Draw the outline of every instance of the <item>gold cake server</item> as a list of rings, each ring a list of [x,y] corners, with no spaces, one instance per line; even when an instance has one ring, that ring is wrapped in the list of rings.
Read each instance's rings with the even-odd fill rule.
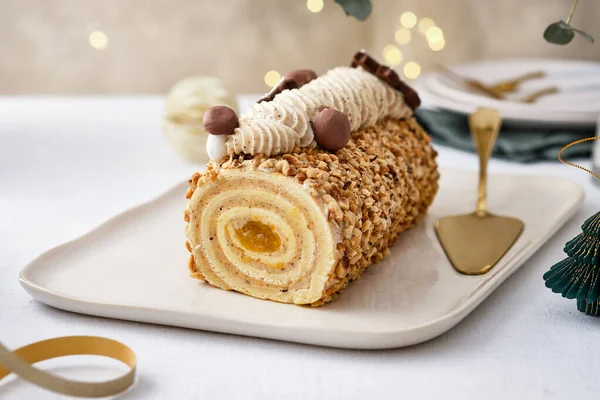
[[[444,217],[436,221],[434,225],[437,236],[450,262],[458,272],[468,275],[479,275],[484,274],[493,268],[496,264],[512,246],[520,235],[524,227],[524,223],[518,219],[510,217],[495,215],[487,211],[487,165],[501,125],[501,118],[499,113],[495,110],[487,108],[480,108],[469,116],[469,126],[479,158],[479,185],[476,209],[473,213],[462,215]]]

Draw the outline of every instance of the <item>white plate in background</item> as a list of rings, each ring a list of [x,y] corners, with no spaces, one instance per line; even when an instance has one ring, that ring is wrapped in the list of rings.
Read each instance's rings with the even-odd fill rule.
[[[517,93],[509,95],[513,98],[523,98],[528,94],[543,88],[554,86],[559,87],[559,93],[541,98],[536,103],[528,104],[505,100],[497,100],[467,90],[439,73],[430,73],[425,75],[414,84],[422,98],[424,108],[436,107],[464,114],[470,113],[478,107],[491,107],[497,109],[508,124],[549,125],[588,127],[595,125],[600,113],[600,63],[583,61],[532,59],[530,60],[517,60],[491,61],[472,63],[450,67],[453,71],[465,77],[476,79],[488,84],[515,77],[524,73],[539,70],[546,72],[546,77],[521,84]]]
[[[516,243],[494,269],[482,276],[461,276],[451,267],[435,236],[432,223],[439,217],[470,212],[475,203],[477,175],[471,172],[442,169],[439,193],[426,218],[415,228],[401,234],[389,257],[379,264],[369,268],[359,280],[349,285],[336,301],[319,308],[304,307],[255,299],[238,293],[217,289],[188,276],[187,262],[189,254],[185,248],[183,213],[186,203],[187,182],[183,182],[156,199],[126,211],[80,238],[47,251],[24,268],[20,275],[20,283],[34,298],[51,306],[74,312],[105,317],[343,348],[377,349],[407,346],[425,341],[444,333],[462,320],[516,270],[573,215],[583,197],[583,191],[578,185],[563,179],[535,176],[491,175],[489,182],[489,207],[495,213],[522,218],[526,227]]]

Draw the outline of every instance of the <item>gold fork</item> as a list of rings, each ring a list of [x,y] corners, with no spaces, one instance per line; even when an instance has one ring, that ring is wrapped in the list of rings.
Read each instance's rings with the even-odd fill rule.
[[[499,100],[503,100],[505,97],[502,92],[494,89],[477,80],[469,78],[464,77],[458,74],[451,70],[447,67],[443,65],[439,64],[438,68],[442,69],[450,78],[461,83],[465,84],[469,87],[480,93]]]
[[[517,85],[527,80],[538,78],[541,71],[535,71],[531,73],[523,75],[514,79],[501,82],[491,86],[483,83],[477,80],[464,77],[454,72],[445,66],[440,64],[438,67],[446,72],[449,77],[454,80],[464,84],[478,92],[489,97],[499,100],[506,100],[505,91],[506,88],[516,88]],[[522,99],[521,98],[513,101],[531,104],[535,102],[540,98],[549,95],[554,94],[558,92],[558,88],[554,87],[549,87],[533,92]]]
[[[533,71],[522,75],[515,78],[503,81],[498,82],[489,86],[492,90],[504,93],[510,93],[515,92],[518,86],[523,83],[530,80],[543,78],[547,74],[543,71]]]
[[[530,94],[524,98],[517,101],[524,103],[528,103],[530,104],[536,102],[539,98],[553,94],[558,93],[559,89],[556,87],[549,87],[534,92]]]
[[[460,81],[477,90],[497,99],[504,99],[503,93],[511,93],[515,91],[519,85],[527,81],[544,77],[546,74],[542,71],[535,71],[524,74],[512,79],[501,81],[491,85],[484,84],[480,81],[473,79],[464,77],[454,72],[444,65],[438,65],[438,67],[442,69],[453,79]]]

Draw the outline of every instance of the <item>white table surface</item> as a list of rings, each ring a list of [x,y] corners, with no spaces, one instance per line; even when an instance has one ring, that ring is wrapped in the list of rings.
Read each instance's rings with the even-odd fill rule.
[[[527,166],[494,160],[490,163],[491,172],[509,172],[569,177],[585,186],[586,200],[576,216],[518,271],[456,328],[427,343],[403,349],[380,351],[349,351],[84,316],[53,309],[31,299],[16,280],[21,267],[44,250],[81,235],[123,209],[156,196],[175,183],[190,176],[196,168],[179,159],[163,138],[159,127],[164,100],[158,97],[0,97],[0,340],[11,349],[39,340],[64,335],[100,335],[117,339],[132,347],[138,356],[139,376],[135,386],[120,399],[218,399],[223,398],[276,399],[430,399],[461,398],[483,399],[596,398],[600,392],[600,318],[587,317],[576,310],[575,300],[565,300],[544,287],[542,275],[551,265],[564,257],[563,244],[579,233],[582,222],[600,209],[600,188],[592,184],[590,175],[558,163],[541,163]],[[55,373],[77,379],[107,379],[126,370],[116,363],[87,358],[72,358],[39,364]],[[0,399],[53,399],[62,398],[11,376],[0,383]],[[475,156],[440,147],[439,164],[476,169]]]

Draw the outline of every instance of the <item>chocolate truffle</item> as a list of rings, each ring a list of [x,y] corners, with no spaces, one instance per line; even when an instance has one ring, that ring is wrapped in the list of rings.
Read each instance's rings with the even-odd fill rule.
[[[345,114],[337,110],[329,108],[324,108],[315,115],[312,122],[315,140],[319,146],[327,150],[334,152],[343,148],[348,142],[350,138],[351,130],[350,122]]]

